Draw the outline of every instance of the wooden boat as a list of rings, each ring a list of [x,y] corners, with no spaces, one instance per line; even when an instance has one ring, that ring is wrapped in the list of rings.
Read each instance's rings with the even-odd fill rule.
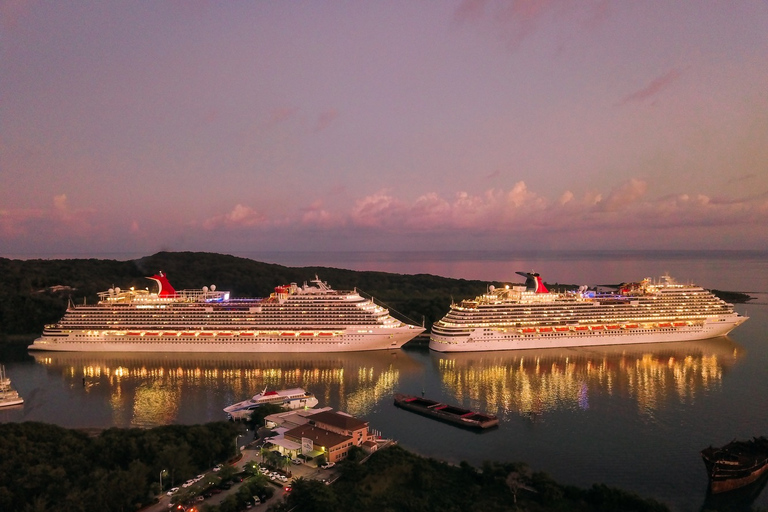
[[[486,414],[420,397],[416,396],[400,394],[395,394],[394,401],[395,406],[441,421],[465,428],[472,429],[485,429],[498,426],[499,421],[496,416]]]
[[[759,479],[761,475],[768,472],[768,437],[756,437],[749,441],[733,441],[719,448],[711,446],[701,451],[702,456],[710,479],[710,489],[713,494],[729,491],[743,487],[752,483]]]

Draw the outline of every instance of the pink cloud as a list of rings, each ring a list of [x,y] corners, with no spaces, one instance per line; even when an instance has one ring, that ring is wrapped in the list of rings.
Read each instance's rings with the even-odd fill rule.
[[[647,184],[643,181],[635,179],[631,179],[612,190],[604,201],[598,201],[596,205],[601,211],[614,211],[625,210],[635,203],[639,201],[647,191]]]
[[[298,109],[291,107],[283,107],[281,108],[273,109],[267,122],[267,126],[273,126],[284,122],[294,117]]]
[[[382,227],[395,225],[400,218],[405,206],[404,204],[394,198],[385,191],[380,191],[375,194],[368,196],[356,201],[355,205],[350,214],[351,220],[356,225],[368,227]]]
[[[11,238],[33,234],[38,236],[49,237],[56,235],[63,235],[75,237],[92,235],[99,230],[96,220],[96,210],[88,208],[72,208],[69,204],[66,194],[60,194],[53,197],[51,205],[48,209],[30,209],[0,210],[0,236]]]
[[[643,88],[632,93],[624,97],[618,104],[619,106],[634,102],[641,102],[649,98],[652,98],[658,95],[672,84],[680,78],[681,72],[676,68],[669,71],[663,75],[655,79]]]
[[[462,0],[456,8],[454,12],[454,20],[460,23],[476,21],[483,17],[487,1],[488,0]]]
[[[571,0],[462,0],[453,12],[454,23],[475,26],[482,31],[497,34],[507,45],[510,49],[515,50],[545,23],[551,22],[580,23],[585,29],[593,29],[607,19],[611,12],[608,0],[577,1]]]
[[[18,210],[0,210],[0,233],[3,237],[14,238],[29,233],[29,222],[35,220],[45,217],[45,211],[37,209],[20,209]]]
[[[331,212],[323,208],[322,202],[317,201],[308,207],[302,209],[303,213],[301,216],[300,223],[305,226],[322,228],[327,229],[340,227],[345,225],[346,221],[343,216],[338,213]]]
[[[264,224],[267,222],[266,216],[249,207],[238,204],[229,213],[212,217],[206,220],[202,223],[202,227],[207,230],[211,230],[219,228],[224,228],[228,229],[246,227],[252,227]]]
[[[20,21],[23,17],[27,15],[30,9],[36,2],[29,0],[4,0],[0,2],[0,25],[7,30],[13,30],[17,28]]]
[[[319,114],[315,128],[314,132],[319,132],[324,130],[334,122],[338,117],[338,112],[334,109],[329,110]]]

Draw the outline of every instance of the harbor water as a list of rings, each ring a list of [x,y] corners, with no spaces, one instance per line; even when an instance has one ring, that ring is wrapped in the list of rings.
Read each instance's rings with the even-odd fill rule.
[[[292,266],[322,266],[412,274],[425,273],[472,279],[518,282],[515,270],[540,272],[545,281],[588,285],[609,284],[666,274],[710,288],[747,292],[757,298],[735,309],[751,318],[727,337],[695,342],[594,348],[448,354],[430,352],[426,347],[409,345],[403,350],[340,354],[141,354],[49,353],[3,348],[0,357],[14,386],[25,400],[24,405],[0,410],[1,422],[42,421],[73,428],[148,427],[167,424],[192,424],[226,419],[222,408],[268,388],[302,387],[315,394],[320,403],[369,420],[371,427],[416,453],[456,463],[464,460],[478,467],[485,461],[525,461],[532,471],[543,471],[562,483],[586,487],[599,482],[654,498],[681,512],[722,506],[707,494],[707,478],[699,452],[705,447],[768,434],[768,267],[765,253],[614,252],[609,253],[343,253],[254,253],[241,256]],[[460,429],[393,407],[394,393],[417,394],[500,416],[500,428],[480,433]],[[758,486],[723,500],[742,507],[768,507],[768,492]]]

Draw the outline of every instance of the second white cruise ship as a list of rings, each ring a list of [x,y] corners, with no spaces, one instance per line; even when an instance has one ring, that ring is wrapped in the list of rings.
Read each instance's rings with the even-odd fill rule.
[[[151,277],[160,287],[157,293],[141,290],[122,291],[117,287],[101,293],[99,303],[91,305],[71,305],[58,323],[46,326],[41,336],[28,349],[49,351],[170,352],[336,352],[396,349],[422,332],[424,328],[401,322],[390,315],[387,309],[353,291],[336,291],[316,277],[312,284],[280,286],[267,299],[232,299],[229,292],[217,291],[214,286],[193,290],[175,291],[165,275],[161,272]]]
[[[506,286],[500,289],[489,286],[487,293],[474,299],[452,304],[449,313],[433,325],[429,345],[432,350],[446,352],[483,351],[630,344],[700,340],[725,335],[748,318],[733,311],[733,306],[698,286],[678,284],[668,277],[655,284],[649,279],[622,285],[616,293],[599,294],[582,287],[575,292],[550,293],[537,273],[517,272],[527,278],[525,286]]]

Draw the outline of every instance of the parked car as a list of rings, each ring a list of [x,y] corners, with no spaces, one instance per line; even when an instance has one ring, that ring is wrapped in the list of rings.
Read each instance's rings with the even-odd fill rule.
[[[291,462],[295,465],[300,465],[304,462],[302,460],[298,459],[292,459]]]
[[[335,466],[335,463],[333,462],[327,462],[327,463],[322,465],[321,468],[324,469],[329,469]]]
[[[220,471],[223,467],[223,465],[221,464],[216,464],[218,465],[214,466],[213,471],[216,472]]]
[[[169,497],[178,491],[179,491],[179,487],[173,487],[166,493]]]
[[[197,502],[201,502],[204,501],[205,497],[201,495],[199,495],[193,499]]]

